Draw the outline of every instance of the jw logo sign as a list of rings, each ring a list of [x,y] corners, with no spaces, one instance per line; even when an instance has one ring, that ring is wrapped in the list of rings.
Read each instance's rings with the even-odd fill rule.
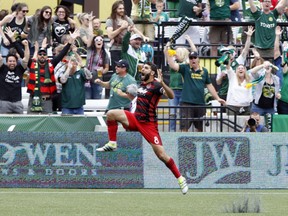
[[[178,139],[179,153],[179,163],[181,172],[186,175],[188,183],[193,184],[198,184],[210,186],[213,184],[246,184],[251,181],[250,158],[250,146],[249,139],[244,137],[189,137],[181,137]]]

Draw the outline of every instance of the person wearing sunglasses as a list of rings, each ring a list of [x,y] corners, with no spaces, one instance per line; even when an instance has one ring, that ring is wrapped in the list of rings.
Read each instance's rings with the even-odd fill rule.
[[[29,11],[28,8],[27,4],[23,3],[19,3],[15,11],[15,14],[10,14],[4,17],[0,22],[0,34],[2,37],[1,51],[2,57],[6,57],[11,47],[10,41],[12,40],[3,32],[3,26],[12,28],[11,29],[13,33],[14,31],[16,35],[16,40],[20,40],[23,38],[21,37],[26,37],[27,23],[26,16]],[[5,58],[3,59],[5,63]]]
[[[52,45],[52,8],[49,6],[43,6],[39,13],[40,14],[36,14],[31,17],[28,18],[28,24],[29,28],[28,39],[30,43],[31,49],[30,48],[30,53],[34,53],[34,44],[36,40],[41,45],[45,37],[47,40],[48,45]]]
[[[80,29],[80,36],[76,41],[76,45],[79,49],[78,48],[78,53],[85,55],[87,54],[87,46],[89,39],[93,37],[92,17],[92,16],[93,15],[86,13],[80,13],[76,15],[80,24],[79,31]]]
[[[136,84],[136,82],[134,78],[129,74],[128,75],[129,66],[128,61],[124,59],[122,59],[117,62],[115,62],[116,66],[116,73],[114,73],[110,79],[110,80],[105,82],[98,78],[95,81],[95,83],[99,84],[103,87],[107,89],[110,89],[110,96],[108,104],[106,111],[116,109],[120,109],[129,110],[130,108],[130,102],[131,102],[126,93],[125,93],[127,89],[127,86],[131,84]]]
[[[213,97],[220,103],[225,104],[225,100],[221,99],[218,95],[212,83],[209,75],[208,70],[200,65],[200,60],[197,52],[195,51],[190,52],[189,57],[189,63],[184,64],[180,64],[174,61],[174,56],[168,55],[168,51],[165,51],[165,55],[168,61],[170,68],[182,75],[184,81],[180,104],[180,114],[181,118],[180,125],[180,130],[183,132],[187,132],[193,123],[195,127],[197,132],[203,132],[203,120],[187,120],[187,118],[202,118],[205,113],[205,109],[198,106],[205,106],[204,93],[205,86]]]
[[[98,78],[102,80],[103,79],[103,75],[107,73],[109,69],[110,59],[108,53],[106,52],[103,37],[99,36],[95,36],[88,42],[87,47],[88,45],[87,51],[86,66],[92,73],[93,77],[91,80],[86,83],[85,88],[86,99],[101,99],[102,97],[102,90],[103,90],[102,86],[97,83],[93,82]]]
[[[54,69],[58,63],[62,60],[69,50],[72,44],[74,44],[75,39],[79,36],[79,32],[80,31],[76,30],[72,33],[70,33],[70,37],[68,42],[60,53],[56,56],[51,59],[48,58],[46,47],[41,47],[39,50],[36,42],[35,50],[30,67],[30,73],[28,82],[27,87],[27,91],[30,95],[28,105],[28,109],[27,113],[32,114],[48,114],[53,112],[52,107],[52,97],[57,91]]]

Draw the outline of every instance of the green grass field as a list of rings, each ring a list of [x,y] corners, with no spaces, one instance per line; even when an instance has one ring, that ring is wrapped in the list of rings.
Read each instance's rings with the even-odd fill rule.
[[[228,189],[196,190],[190,189],[188,194],[182,195],[180,190],[156,189],[128,189],[94,189],[96,190],[81,189],[8,189],[4,188],[0,190],[0,215],[7,216],[37,216],[59,216],[74,216],[72,215],[95,216],[139,216],[145,215],[158,216],[189,215],[194,216],[235,215],[235,213],[225,213],[225,206],[230,206],[233,201],[241,200],[245,197],[259,199],[261,203],[261,213],[257,214],[248,213],[243,215],[260,215],[283,216],[288,214],[288,190],[238,190]]]

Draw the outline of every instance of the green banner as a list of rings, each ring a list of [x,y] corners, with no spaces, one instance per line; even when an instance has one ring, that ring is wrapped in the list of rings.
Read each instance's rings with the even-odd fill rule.
[[[0,119],[0,131],[39,131],[44,132],[53,131],[57,132],[62,131],[62,132],[85,131],[95,131],[95,125],[100,125],[99,120],[96,115],[95,117],[89,116],[90,117],[84,116],[6,116],[2,116]]]
[[[272,120],[272,131],[275,132],[288,132],[288,115],[284,115],[280,114],[282,115],[273,115]]]

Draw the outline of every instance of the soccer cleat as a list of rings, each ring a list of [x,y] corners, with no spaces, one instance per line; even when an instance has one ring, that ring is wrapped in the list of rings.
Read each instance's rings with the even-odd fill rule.
[[[96,151],[102,152],[109,151],[115,151],[117,148],[117,143],[113,143],[109,142],[107,143],[102,147],[96,149]]]
[[[189,188],[188,187],[186,180],[183,176],[182,176],[178,178],[178,183],[181,189],[183,195],[185,195],[188,191]]]

